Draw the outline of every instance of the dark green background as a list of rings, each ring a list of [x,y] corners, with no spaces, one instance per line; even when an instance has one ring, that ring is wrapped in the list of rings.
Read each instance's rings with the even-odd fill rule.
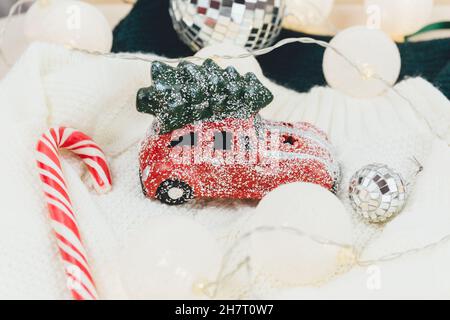
[[[171,20],[168,11],[169,0],[139,0],[128,16],[114,29],[114,37],[113,52],[142,52],[153,53],[168,57],[182,57],[192,55],[192,51],[178,39],[177,35],[173,29]],[[322,71],[322,61],[324,49],[314,45],[292,44],[278,49],[269,54],[257,58],[266,76],[279,84],[300,92],[306,92],[314,86],[326,84]],[[450,39],[445,39],[414,43],[403,43],[398,45],[402,56],[402,64],[401,79],[408,77],[421,76],[431,82],[450,98]],[[284,30],[280,34],[279,39],[304,36],[305,34]],[[328,41],[330,37],[313,37]]]

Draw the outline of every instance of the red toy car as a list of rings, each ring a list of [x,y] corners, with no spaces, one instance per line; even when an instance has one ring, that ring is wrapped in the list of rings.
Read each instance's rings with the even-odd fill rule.
[[[142,145],[140,155],[140,175],[144,194],[170,205],[179,205],[194,197],[208,198],[261,199],[264,195],[282,184],[294,182],[306,182],[317,183],[330,190],[336,190],[340,175],[339,165],[334,158],[332,149],[324,133],[309,123],[297,123],[293,124],[267,121],[257,116],[246,119],[230,118],[216,122],[201,122],[178,129],[166,134],[160,135],[156,120],[149,135]]]

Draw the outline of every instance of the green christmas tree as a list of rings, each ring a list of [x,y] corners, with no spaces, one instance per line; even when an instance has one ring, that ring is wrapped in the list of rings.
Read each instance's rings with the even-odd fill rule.
[[[153,85],[139,90],[137,96],[137,111],[154,115],[160,121],[160,134],[166,133],[197,121],[216,121],[231,117],[244,118],[249,118],[270,103],[273,99],[271,92],[265,87],[261,83],[253,73],[248,73],[242,76],[232,66],[222,70],[212,59],[208,59],[200,66],[187,62],[182,62],[175,68],[160,62],[152,63],[151,69]]]

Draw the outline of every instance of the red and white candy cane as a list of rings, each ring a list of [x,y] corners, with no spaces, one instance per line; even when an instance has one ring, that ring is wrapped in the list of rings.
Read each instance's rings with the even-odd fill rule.
[[[40,139],[37,145],[37,163],[39,170],[40,178],[42,182],[52,225],[55,234],[67,277],[67,285],[71,292],[74,299],[81,300],[94,299],[98,298],[95,285],[86,256],[86,252],[82,243],[76,218],[68,192],[67,185],[62,171],[59,150],[64,149],[69,150],[80,157],[87,167],[93,179],[94,185],[98,192],[108,192],[111,187],[111,176],[105,155],[98,145],[88,136],[78,130],[62,127],[50,128]]]

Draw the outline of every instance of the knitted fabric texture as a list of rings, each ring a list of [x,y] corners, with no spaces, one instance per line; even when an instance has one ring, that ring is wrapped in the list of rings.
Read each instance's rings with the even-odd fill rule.
[[[100,297],[104,299],[128,297],[121,285],[121,272],[127,272],[127,266],[120,268],[118,259],[126,241],[139,229],[152,223],[152,217],[160,215],[178,215],[192,219],[209,229],[224,253],[240,234],[244,222],[257,212],[254,204],[231,201],[214,202],[198,200],[181,207],[169,207],[143,197],[138,178],[138,147],[153,118],[135,111],[136,90],[150,84],[149,63],[92,56],[49,45],[33,44],[0,84],[0,103],[3,107],[0,119],[0,142],[4,151],[0,160],[0,192],[2,196],[0,211],[0,298],[28,298],[51,299],[69,298],[62,266],[50,225],[35,160],[35,146],[38,138],[49,126],[64,125],[76,128],[91,136],[104,150],[109,160],[113,176],[113,190],[105,195],[96,195],[83,181],[83,165],[74,159],[65,157],[64,168],[79,225]],[[422,246],[438,240],[450,231],[450,184],[450,155],[448,147],[450,140],[450,103],[438,90],[422,79],[408,79],[395,87],[416,106],[417,110],[392,92],[371,100],[354,99],[328,88],[316,87],[307,94],[301,94],[277,85],[263,77],[255,58],[249,58],[233,63],[240,72],[245,68],[254,72],[274,95],[274,101],[261,112],[264,118],[287,121],[309,121],[326,131],[336,149],[343,171],[343,183],[339,196],[344,203],[353,222],[353,244],[359,249],[365,248],[363,259],[370,259],[394,252]],[[448,297],[450,258],[448,245],[378,266],[382,269],[382,288],[371,292],[366,286],[367,268],[358,267],[319,288],[295,288],[287,291],[275,289],[267,282],[258,283],[257,290],[251,297],[270,298],[389,298]],[[413,192],[403,213],[383,228],[366,225],[355,216],[348,203],[346,192],[348,178],[360,167],[373,162],[384,162],[408,178],[416,168],[410,158],[414,154],[426,167],[415,183]],[[23,90],[23,83],[27,83],[26,95]],[[429,129],[424,119],[434,128]]]
[[[126,18],[122,20],[114,30],[113,52],[139,52],[152,53],[168,57],[182,57],[194,54],[179,38],[173,28],[168,10],[169,0],[139,0]],[[266,76],[277,83],[291,89],[301,92],[306,92],[313,87],[326,85],[322,70],[323,48],[313,45],[291,44],[266,55],[257,58]],[[450,98],[450,38],[423,42],[398,44],[402,59],[402,67],[400,80],[410,77],[420,76],[432,83]],[[293,37],[311,36],[319,40],[329,41],[331,37],[319,37],[286,30],[282,30],[277,40]]]

